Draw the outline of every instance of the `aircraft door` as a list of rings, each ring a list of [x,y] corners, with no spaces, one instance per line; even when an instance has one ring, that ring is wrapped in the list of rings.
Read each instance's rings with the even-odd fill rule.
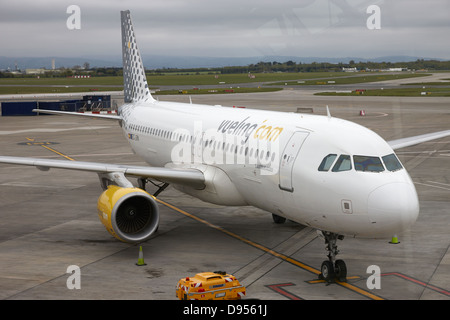
[[[302,145],[309,134],[308,132],[294,132],[290,139],[285,147],[280,159],[279,180],[279,188],[284,191],[293,192],[292,176],[293,166],[296,158],[299,152]]]

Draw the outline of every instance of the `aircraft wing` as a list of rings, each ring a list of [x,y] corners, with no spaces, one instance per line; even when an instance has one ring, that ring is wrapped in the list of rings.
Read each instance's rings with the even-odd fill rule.
[[[117,115],[111,114],[95,114],[71,112],[61,111],[50,110],[40,109],[34,109],[31,111],[38,113],[52,114],[59,115],[64,115],[79,116],[95,118],[102,119],[117,120],[121,120],[121,117]]]
[[[113,174],[117,173],[129,176],[150,178],[169,183],[187,185],[199,189],[204,188],[204,175],[200,170],[194,169],[183,169],[156,167],[140,166],[132,166],[91,162],[74,161],[64,160],[53,160],[33,158],[23,157],[18,157],[0,156],[0,163],[34,166],[43,171],[47,171],[51,168],[55,168],[64,169],[94,172],[98,174]]]
[[[447,130],[443,131],[432,133],[415,136],[406,138],[404,138],[388,141],[388,143],[394,150],[410,146],[429,141],[445,137],[450,136],[450,130]]]
[[[41,170],[46,171],[53,168],[94,172],[100,175],[115,175],[119,174],[118,177],[109,176],[115,181],[127,185],[131,184],[126,179],[122,179],[121,176],[130,176],[154,179],[164,182],[178,184],[192,187],[196,189],[203,189],[205,180],[203,173],[199,170],[195,169],[185,169],[142,166],[133,166],[101,163],[63,160],[52,160],[35,158],[0,156],[0,163],[34,166]],[[35,109],[32,111],[49,114],[89,117],[100,119],[121,120],[121,116],[110,114],[91,114],[40,109]]]

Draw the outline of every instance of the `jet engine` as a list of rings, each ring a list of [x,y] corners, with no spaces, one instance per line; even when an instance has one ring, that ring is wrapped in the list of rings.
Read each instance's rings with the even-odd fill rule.
[[[147,240],[156,230],[159,224],[159,213],[158,206],[154,198],[142,189],[136,188],[126,188],[110,185],[101,195],[98,200],[98,206],[97,204],[99,218],[109,233],[121,241],[131,243],[138,243]]]

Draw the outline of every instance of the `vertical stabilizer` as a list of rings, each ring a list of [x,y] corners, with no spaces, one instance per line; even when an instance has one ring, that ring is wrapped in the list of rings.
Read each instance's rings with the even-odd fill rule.
[[[125,103],[128,103],[144,101],[155,101],[151,95],[148,86],[146,78],[144,66],[136,43],[136,39],[131,21],[130,10],[125,11],[121,11],[122,46],[123,67],[124,87],[124,99]]]

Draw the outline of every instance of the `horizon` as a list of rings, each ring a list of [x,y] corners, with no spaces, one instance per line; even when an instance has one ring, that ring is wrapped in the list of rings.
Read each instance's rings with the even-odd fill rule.
[[[304,64],[319,63],[327,63],[335,65],[340,64],[348,64],[352,61],[356,63],[405,63],[414,62],[418,60],[431,61],[450,61],[450,59],[442,59],[430,57],[388,56],[370,58],[356,57],[340,57],[336,58],[326,57],[309,57],[275,56],[243,57],[235,57],[231,58],[225,57],[175,56],[165,56],[143,55],[144,64],[147,69],[185,69],[216,68],[236,66],[246,66],[262,62],[266,63],[271,62],[285,63],[291,61]],[[120,56],[114,60],[109,57],[102,58],[102,57],[89,58],[85,57],[58,57],[54,56],[40,57],[8,57],[0,56],[0,70],[15,70],[15,65],[17,62],[17,69],[21,70],[28,69],[44,69],[51,70],[52,66],[52,60],[55,60],[55,69],[67,68],[71,68],[75,66],[81,66],[85,63],[89,63],[90,68],[122,68],[122,63]],[[208,59],[208,64],[203,61]],[[201,61],[205,64],[200,66]]]

